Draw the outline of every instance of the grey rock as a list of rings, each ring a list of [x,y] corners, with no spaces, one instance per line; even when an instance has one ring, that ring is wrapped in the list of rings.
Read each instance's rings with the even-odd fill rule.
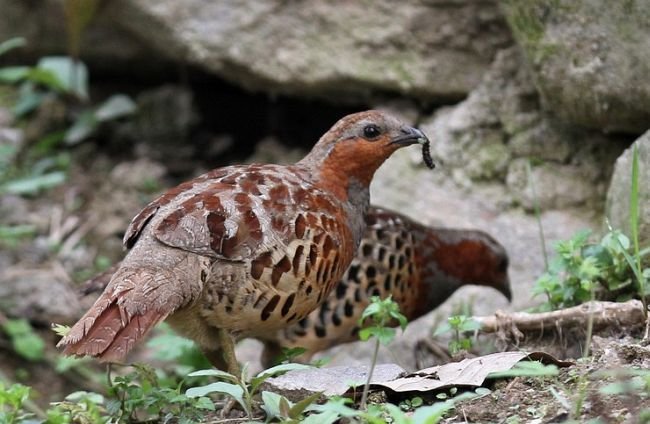
[[[650,246],[650,184],[647,184],[650,180],[650,130],[635,141],[633,145],[629,148],[617,159],[614,171],[607,195],[607,215],[612,226],[623,231],[627,235],[631,234],[629,223],[631,182],[633,147],[637,146],[639,161],[639,175],[638,182],[639,194],[638,199],[639,221],[639,237],[641,246]]]
[[[33,322],[48,325],[53,322],[60,323],[70,323],[75,321],[83,311],[78,296],[72,289],[67,278],[65,271],[55,265],[47,267],[32,269],[26,269],[18,267],[5,269],[0,273],[0,310],[8,316],[25,318]]]
[[[441,164],[440,170],[447,174],[460,186],[472,191],[476,184],[490,183],[498,193],[500,187],[499,203],[505,207],[521,205],[528,210],[533,210],[534,199],[526,167],[527,161],[532,164],[532,176],[536,185],[540,206],[545,209],[581,206],[601,207],[614,161],[623,149],[623,142],[620,137],[606,136],[601,133],[568,126],[543,111],[531,76],[524,65],[518,48],[509,48],[498,53],[494,63],[482,82],[464,101],[455,106],[440,109],[422,124],[422,128],[432,139],[432,154]]]
[[[537,201],[540,208],[544,210],[580,206],[586,204],[594,194],[594,189],[600,194],[604,193],[605,186],[603,182],[594,188],[594,182],[584,176],[578,167],[549,162],[535,166],[530,166],[530,175],[527,170],[529,159],[519,158],[511,162],[508,169],[508,175],[506,181],[507,186],[515,199],[527,210],[533,210]]]
[[[646,1],[569,0],[500,0],[502,7],[518,44],[523,48],[546,109],[562,120],[585,126],[610,131],[625,131],[639,134],[650,127],[650,85],[647,80],[650,73],[650,9]]]
[[[174,60],[188,61],[249,89],[307,97],[319,97],[337,101],[359,101],[379,90],[420,98],[460,98],[478,83],[497,49],[511,43],[510,34],[494,1],[401,2],[399,6],[388,0],[369,2],[325,2],[317,0],[294,2],[263,0],[205,2],[200,0],[120,0],[111,2],[106,8],[117,24],[126,28],[141,40]]]

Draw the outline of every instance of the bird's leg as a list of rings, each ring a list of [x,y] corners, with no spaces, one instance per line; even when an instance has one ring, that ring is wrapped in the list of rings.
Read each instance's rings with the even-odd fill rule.
[[[242,378],[240,368],[235,355],[234,344],[232,337],[227,330],[219,328],[217,332],[218,341],[221,348],[222,359],[226,366],[228,372],[239,379]],[[213,362],[213,365],[218,366],[218,365]]]

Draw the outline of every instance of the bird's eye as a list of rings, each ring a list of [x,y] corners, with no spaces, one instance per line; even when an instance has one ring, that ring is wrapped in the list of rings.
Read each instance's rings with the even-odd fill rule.
[[[366,125],[363,129],[363,134],[365,138],[370,140],[378,137],[381,135],[381,131],[379,127],[378,126],[373,124],[368,124],[370,125]]]

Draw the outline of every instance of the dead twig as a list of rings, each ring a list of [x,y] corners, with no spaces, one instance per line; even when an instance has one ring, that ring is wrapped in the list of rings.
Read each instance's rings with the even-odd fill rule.
[[[498,311],[494,315],[474,318],[481,326],[480,331],[487,333],[510,332],[518,337],[523,336],[522,332],[535,331],[540,331],[546,328],[561,328],[582,327],[586,325],[591,313],[593,317],[593,329],[600,329],[612,326],[630,326],[645,322],[643,303],[639,300],[634,299],[626,302],[593,301],[569,308],[550,312],[534,313],[517,312],[509,313]]]

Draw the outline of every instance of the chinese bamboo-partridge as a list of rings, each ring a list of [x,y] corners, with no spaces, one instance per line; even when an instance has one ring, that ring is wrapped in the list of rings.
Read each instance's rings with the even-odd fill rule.
[[[215,365],[225,364],[231,373],[238,373],[232,338],[264,336],[304,318],[325,299],[351,263],[366,227],[364,216],[369,204],[369,185],[377,168],[397,149],[417,143],[429,144],[423,133],[382,112],[368,111],[344,117],[322,136],[306,157],[292,165],[257,164],[233,166],[216,169],[169,190],[149,204],[133,219],[124,236],[124,244],[130,250],[96,302],[59,343],[66,354],[93,356],[105,361],[120,361],[153,326],[165,319],[181,334],[194,340]]]
[[[316,352],[341,344],[358,340],[359,320],[365,308],[369,305],[371,295],[385,298],[390,295],[399,304],[401,312],[410,320],[414,320],[439,306],[461,286],[471,284],[493,287],[511,300],[510,284],[507,271],[509,259],[504,248],[495,240],[484,232],[472,230],[460,230],[425,226],[397,213],[384,209],[371,207],[366,215],[367,228],[356,255],[347,271],[330,296],[312,313],[297,323],[279,330],[276,334],[266,337],[263,361],[267,366],[281,355],[280,348],[302,347],[307,350],[298,360],[307,360]]]

